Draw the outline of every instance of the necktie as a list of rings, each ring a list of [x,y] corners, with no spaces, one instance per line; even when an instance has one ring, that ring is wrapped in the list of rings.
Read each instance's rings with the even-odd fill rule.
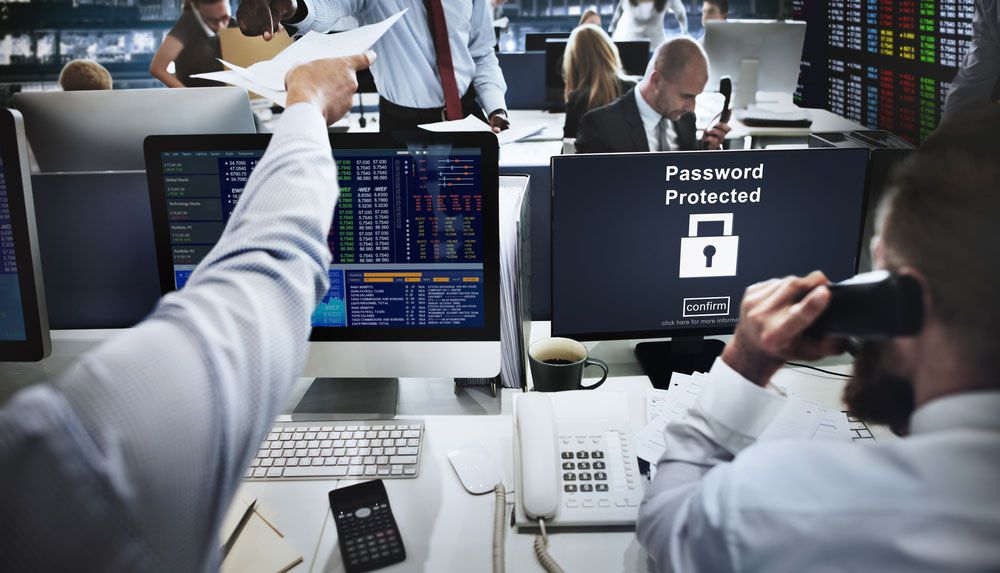
[[[658,124],[659,151],[670,151],[670,145],[668,135],[668,119],[662,116]]]
[[[424,0],[427,12],[436,55],[438,72],[440,77],[444,95],[446,116],[447,120],[462,119],[462,107],[455,77],[446,22],[441,0]]]

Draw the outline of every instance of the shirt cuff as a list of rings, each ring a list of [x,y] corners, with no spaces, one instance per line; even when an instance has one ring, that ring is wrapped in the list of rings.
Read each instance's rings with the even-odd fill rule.
[[[705,416],[742,437],[755,440],[771,422],[783,405],[786,399],[774,389],[763,388],[751,382],[735,371],[719,357],[714,363],[704,387],[698,398],[697,405]],[[731,444],[721,444],[727,447]]]
[[[298,0],[306,6],[306,15],[301,21],[295,22],[287,22],[288,26],[293,29],[295,33],[302,34],[311,30],[316,18],[316,11],[314,2],[311,0]]]
[[[324,145],[329,145],[329,137],[325,119],[317,106],[308,102],[298,102],[285,109],[281,116],[275,135],[282,135],[286,133],[294,133],[308,138]]]
[[[490,89],[478,94],[479,101],[485,113],[488,114],[499,109],[507,110],[503,94],[500,90]]]

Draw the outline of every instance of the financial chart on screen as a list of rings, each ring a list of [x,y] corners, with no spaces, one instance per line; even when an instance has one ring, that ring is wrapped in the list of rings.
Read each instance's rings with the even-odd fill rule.
[[[9,202],[6,183],[5,171],[2,158],[0,160],[0,341],[25,340],[26,334],[16,256],[11,212]]]
[[[970,39],[975,0],[792,0],[793,18],[806,20],[808,26],[796,103],[805,107],[824,108],[871,128],[888,130],[916,145],[933,131],[940,119],[949,86],[963,58]]]
[[[336,164],[340,193],[327,241],[333,259],[329,268],[330,287],[313,314],[313,327],[480,328],[484,326],[484,234],[481,151],[477,149],[432,148],[407,150],[385,149],[337,149]],[[196,265],[206,256],[221,235],[263,150],[166,152],[162,154],[164,183],[176,288],[182,288]]]

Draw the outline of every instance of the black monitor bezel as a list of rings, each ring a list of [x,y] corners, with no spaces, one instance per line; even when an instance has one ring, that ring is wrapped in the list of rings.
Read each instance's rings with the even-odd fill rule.
[[[810,152],[857,153],[866,152],[864,187],[862,194],[861,209],[858,215],[858,233],[854,255],[853,272],[857,274],[861,258],[866,216],[870,194],[869,183],[869,174],[871,158],[870,150],[861,148],[806,148],[802,149],[782,150],[753,149],[749,150],[687,151],[657,152],[607,153],[576,155],[557,155],[550,158],[551,185],[550,192],[550,260],[555,260],[555,230],[557,174],[556,162],[568,162],[594,156],[613,156],[620,157],[683,153],[688,154],[749,153],[805,153]],[[621,331],[599,332],[568,332],[560,329],[556,321],[555,300],[557,291],[553,264],[549,266],[550,284],[551,332],[552,336],[561,336],[583,341],[622,340],[639,339],[657,339],[677,337],[726,335],[734,332],[736,326],[700,328],[667,328],[656,330]]]
[[[544,32],[534,33],[530,32],[525,34],[525,52],[541,52],[545,51],[545,46],[548,41],[553,40],[568,40],[572,32]],[[541,50],[536,46],[541,43]],[[531,41],[529,46],[529,38]]]
[[[399,132],[395,133],[330,133],[330,143],[336,158],[336,149],[406,149],[410,146],[449,146],[455,148],[480,148],[482,155],[484,209],[498,215],[484,220],[484,326],[480,328],[458,328],[318,327],[311,329],[310,342],[445,341],[500,341],[499,203],[498,142],[493,133],[459,133]],[[170,245],[165,192],[160,155],[164,152],[189,151],[237,151],[265,149],[271,137],[268,133],[240,135],[179,135],[146,137],[144,144],[157,263],[162,294],[166,294],[175,290],[173,257]]]
[[[0,156],[3,160],[4,172],[12,228],[15,255],[26,339],[22,341],[0,341],[0,362],[27,362],[40,360],[46,356],[50,347],[47,319],[40,305],[45,303],[39,298],[45,296],[40,287],[40,276],[35,275],[41,268],[34,266],[39,253],[32,251],[32,241],[29,223],[29,211],[34,214],[30,204],[30,180],[25,181],[22,175],[28,171],[21,158],[27,159],[26,138],[17,138],[18,124],[14,114],[19,112],[4,108],[0,116]]]

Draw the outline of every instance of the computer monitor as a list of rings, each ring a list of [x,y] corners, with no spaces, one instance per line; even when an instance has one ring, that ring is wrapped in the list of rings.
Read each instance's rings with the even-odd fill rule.
[[[40,360],[48,355],[51,349],[35,225],[26,140],[21,116],[17,111],[4,109],[0,113],[0,361],[28,362]]]
[[[316,404],[340,386],[348,392],[373,395],[384,392],[376,378],[413,378],[494,377],[500,372],[498,172],[498,144],[492,133],[330,134],[338,169],[340,195],[328,240],[333,259],[329,271],[331,287],[314,312],[306,376],[362,379],[352,384],[316,383],[297,410],[302,415],[325,415],[344,403]],[[151,137],[146,140],[147,170],[162,291],[181,289],[190,274],[219,238],[247,179],[266,148],[269,135]],[[384,412],[356,412],[363,417]]]
[[[834,282],[856,274],[865,204],[867,149],[807,149],[799,150],[723,151],[556,156],[552,158],[552,334],[583,340],[605,340],[673,337],[685,342],[670,347],[638,345],[638,358],[654,382],[673,371],[708,369],[721,344],[706,352],[691,350],[691,364],[684,363],[685,343],[700,343],[703,336],[732,333],[738,321],[740,303],[746,286],[766,279],[821,270]],[[656,359],[675,360],[668,365]]]
[[[546,100],[551,110],[564,108],[563,93],[565,85],[562,73],[563,58],[569,40],[559,39],[551,39],[546,42],[545,49],[545,74]],[[615,41],[614,43],[618,50],[624,73],[631,76],[643,76],[650,58],[650,42],[646,40],[634,40],[630,41]]]
[[[42,269],[46,282],[46,304],[51,330],[127,328],[135,325],[147,316],[161,296],[158,270],[154,246],[146,175],[144,171],[73,173],[37,173],[31,176]]]
[[[545,51],[547,41],[553,39],[568,39],[572,32],[559,32],[555,33],[525,33],[525,51]]]
[[[727,75],[735,80],[733,107],[744,108],[756,101],[757,90],[791,94],[796,90],[806,31],[806,22],[797,21],[728,20],[706,22],[703,44],[709,63],[709,75],[708,86],[712,89],[719,85],[720,77]]]
[[[13,96],[14,104],[24,115],[28,140],[42,172],[144,170],[143,139],[148,135],[157,134],[256,133],[254,118],[246,89],[234,87],[84,91],[21,92]]]

